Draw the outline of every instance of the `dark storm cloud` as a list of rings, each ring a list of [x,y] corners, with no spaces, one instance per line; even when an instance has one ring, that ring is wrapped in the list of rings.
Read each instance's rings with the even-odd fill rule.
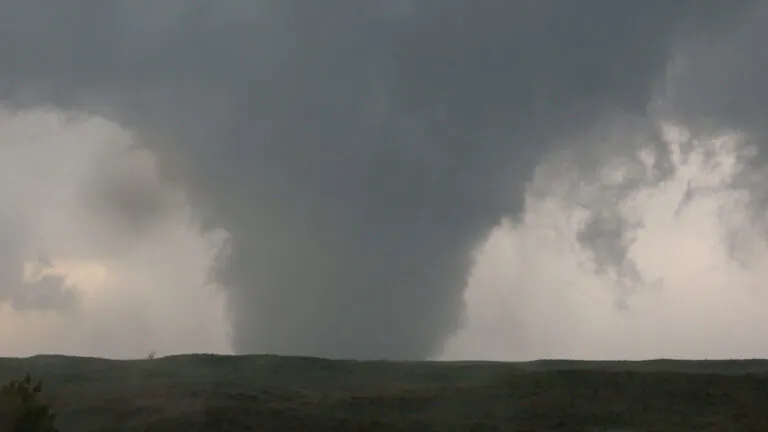
[[[712,2],[677,0],[633,2],[608,0],[562,1],[289,1],[84,1],[4,2],[0,23],[0,95],[16,106],[50,104],[91,110],[129,125],[161,158],[169,174],[182,180],[209,224],[226,228],[232,235],[232,254],[220,277],[227,287],[237,352],[268,352],[356,357],[423,358],[439,352],[444,340],[460,325],[471,250],[503,215],[520,211],[522,189],[540,158],[557,138],[588,127],[608,111],[643,114],[678,37],[712,30],[739,15],[750,1]]]
[[[764,48],[764,42],[768,36],[768,3],[763,1],[758,3],[733,31],[708,37],[688,38],[681,42],[674,74],[669,83],[670,100],[675,102],[675,113],[690,120],[704,121],[708,127],[729,127],[743,129],[764,135],[768,128],[765,119],[768,114],[768,84],[765,77],[768,72],[768,54]]]

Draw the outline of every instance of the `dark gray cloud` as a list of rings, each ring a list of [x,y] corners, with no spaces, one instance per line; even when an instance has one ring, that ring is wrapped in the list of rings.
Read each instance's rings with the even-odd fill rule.
[[[703,35],[683,39],[679,43],[676,53],[675,65],[667,83],[667,97],[674,113],[688,122],[698,122],[710,128],[727,127],[741,129],[764,137],[767,130],[765,120],[768,109],[768,86],[765,78],[768,71],[768,61],[763,44],[768,36],[768,29],[765,24],[768,19],[768,3],[761,1],[756,4],[738,26],[725,34]]]
[[[486,0],[388,1],[339,0],[319,2],[281,0],[253,2],[113,1],[4,2],[0,25],[0,96],[14,106],[53,105],[91,110],[135,129],[143,143],[158,154],[169,176],[182,182],[209,224],[227,229],[232,235],[232,255],[218,277],[226,284],[233,325],[235,350],[352,357],[425,358],[440,351],[443,341],[461,325],[464,287],[471,264],[470,251],[503,216],[522,209],[522,189],[542,155],[561,137],[589,127],[609,111],[643,114],[675,46],[686,37],[723,28],[754,2],[711,2],[679,0],[632,2],[589,0],[579,2]],[[124,221],[142,227],[155,203],[141,201]]]
[[[25,283],[18,285],[9,302],[14,309],[19,311],[30,310],[44,310],[71,311],[77,306],[79,299],[78,297],[79,293],[75,288],[67,286],[66,281],[64,276],[56,275],[44,275],[39,280]]]
[[[78,306],[80,294],[76,288],[66,284],[66,275],[48,274],[38,272],[48,267],[45,260],[33,261],[26,261],[24,237],[19,233],[0,228],[0,304],[7,303],[16,311],[24,311],[29,310],[71,312]],[[36,265],[38,271],[25,276],[25,263]],[[8,227],[7,221],[3,221],[3,226]]]
[[[154,159],[150,153],[143,149],[127,148],[122,151],[106,153],[96,160],[86,172],[79,191],[78,196],[92,219],[91,223],[92,241],[98,244],[91,249],[102,258],[124,252],[139,239],[148,237],[168,220],[180,204],[180,197],[173,190],[170,183],[158,178]]]

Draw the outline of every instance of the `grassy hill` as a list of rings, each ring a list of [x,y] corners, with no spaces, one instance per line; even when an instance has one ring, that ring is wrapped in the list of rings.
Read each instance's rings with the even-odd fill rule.
[[[466,362],[444,363],[422,362],[363,362],[270,356],[234,356],[188,355],[146,360],[124,361],[56,356],[41,356],[25,359],[0,359],[0,383],[30,372],[34,378],[44,378],[44,393],[59,416],[58,424],[63,432],[118,431],[470,431],[732,431],[768,431],[768,360],[604,362],[542,361],[523,363]]]

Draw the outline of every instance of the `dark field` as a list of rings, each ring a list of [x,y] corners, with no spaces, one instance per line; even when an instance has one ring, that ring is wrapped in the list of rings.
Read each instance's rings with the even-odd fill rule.
[[[768,431],[768,361],[689,361],[597,362],[545,361],[525,363],[428,363],[360,362],[269,356],[225,356],[189,355],[148,360],[126,361],[50,356],[21,359],[0,359],[0,381],[4,382],[30,372],[34,378],[43,378],[46,397],[59,416],[58,423],[63,432],[127,431],[500,431]]]

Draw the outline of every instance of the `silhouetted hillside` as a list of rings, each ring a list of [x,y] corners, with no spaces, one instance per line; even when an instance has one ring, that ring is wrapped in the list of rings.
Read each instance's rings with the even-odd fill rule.
[[[539,361],[524,363],[466,362],[443,363],[425,362],[363,362],[269,356],[234,356],[188,355],[146,360],[124,361],[56,356],[41,356],[25,359],[0,359],[0,380],[7,381],[28,372],[45,380],[45,392],[58,416],[59,427],[65,432],[118,431],[397,431],[595,431],[768,430],[768,361],[682,361],[660,360],[636,362]]]

